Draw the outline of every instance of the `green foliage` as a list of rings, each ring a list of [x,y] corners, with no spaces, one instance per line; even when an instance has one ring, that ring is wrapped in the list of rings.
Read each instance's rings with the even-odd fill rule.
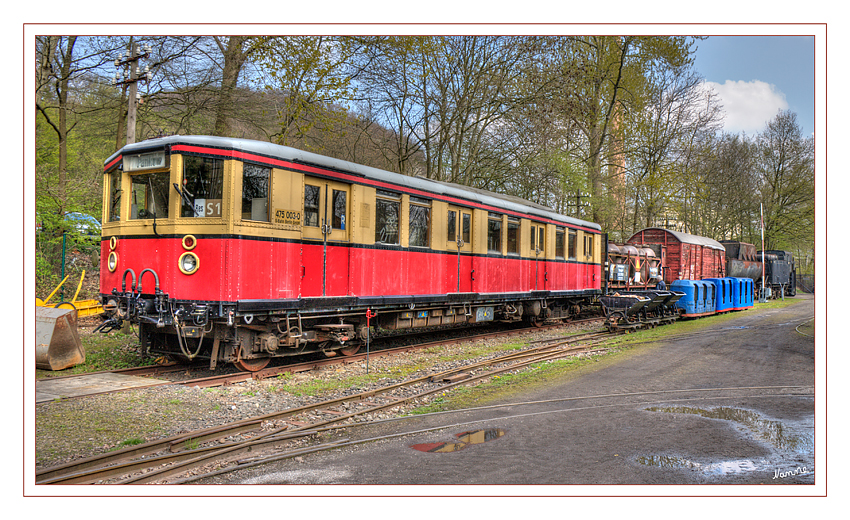
[[[277,92],[276,99],[280,101],[276,111],[280,122],[280,132],[274,137],[279,144],[290,145],[297,139],[303,139],[313,127],[326,128],[345,116],[345,112],[334,108],[335,104],[344,103],[353,97],[355,89],[350,76],[346,73],[349,60],[357,47],[354,39],[342,37],[336,38],[321,36],[293,36],[289,37],[261,37],[254,46],[254,57],[266,72],[268,78],[264,87]]]
[[[218,131],[241,137],[265,139],[376,167],[498,191],[548,205],[565,214],[598,222],[613,238],[625,240],[635,229],[658,224],[706,236],[754,241],[758,234],[757,204],[764,203],[767,247],[789,249],[798,256],[813,256],[813,141],[800,135],[793,113],[782,113],[755,139],[717,134],[717,105],[707,103],[692,61],[699,36],[546,36],[425,36],[167,37],[146,38],[154,44],[155,83],[147,87],[138,110],[138,139],[162,133],[209,134]],[[63,232],[66,240],[66,272],[77,277],[83,266],[94,276],[99,259],[97,246],[67,228],[63,215],[75,211],[102,218],[102,161],[114,151],[128,101],[107,80],[115,73],[111,63],[127,43],[127,38],[38,36],[37,40],[36,181],[35,209],[42,230],[36,236],[36,291],[45,296],[61,279]],[[94,282],[82,290],[85,297],[97,292]]]

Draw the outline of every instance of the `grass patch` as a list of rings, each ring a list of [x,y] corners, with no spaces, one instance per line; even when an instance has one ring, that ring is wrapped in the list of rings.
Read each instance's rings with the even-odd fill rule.
[[[52,461],[74,455],[85,456],[142,443],[149,439],[161,436],[176,424],[199,416],[210,411],[212,406],[202,408],[185,406],[172,396],[164,396],[143,400],[131,393],[120,393],[59,403],[50,402],[39,404],[36,416],[36,463],[49,466]]]

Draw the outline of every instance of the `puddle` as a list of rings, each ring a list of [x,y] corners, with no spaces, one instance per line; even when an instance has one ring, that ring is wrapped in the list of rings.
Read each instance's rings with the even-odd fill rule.
[[[680,457],[666,456],[642,456],[637,458],[637,462],[643,465],[665,468],[697,468],[702,467],[700,463],[693,462]]]
[[[751,327],[749,326],[733,326],[731,327],[724,327],[720,329],[723,330],[733,330],[744,329],[748,329]]]
[[[704,464],[686,459],[681,457],[667,456],[643,456],[636,458],[637,462],[643,465],[664,468],[683,468],[700,470],[704,472],[719,475],[740,474],[755,471],[762,468],[751,460],[738,460]]]
[[[690,407],[652,407],[645,410],[654,412],[679,413],[699,415],[703,417],[730,421],[746,427],[759,438],[770,443],[776,448],[780,450],[806,454],[811,454],[814,450],[814,441],[813,436],[799,433],[788,427],[783,422],[766,419],[754,412],[737,408],[721,407],[708,410]]]
[[[463,432],[455,435],[457,442],[448,442],[424,443],[412,445],[411,448],[422,452],[441,453],[459,451],[471,445],[484,443],[499,438],[505,434],[504,430],[496,428],[484,429]]]

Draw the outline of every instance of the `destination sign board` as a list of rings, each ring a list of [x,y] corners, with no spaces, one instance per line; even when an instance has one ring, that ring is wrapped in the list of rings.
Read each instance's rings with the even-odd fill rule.
[[[126,172],[132,172],[153,169],[166,168],[166,155],[164,151],[163,151],[134,155],[125,155],[123,158],[123,170]]]

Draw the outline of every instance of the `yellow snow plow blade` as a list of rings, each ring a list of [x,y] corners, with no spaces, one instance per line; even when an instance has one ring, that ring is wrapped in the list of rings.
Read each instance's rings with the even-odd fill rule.
[[[45,370],[62,370],[85,362],[85,354],[77,330],[77,314],[76,309],[42,307],[36,306],[36,367]]]

